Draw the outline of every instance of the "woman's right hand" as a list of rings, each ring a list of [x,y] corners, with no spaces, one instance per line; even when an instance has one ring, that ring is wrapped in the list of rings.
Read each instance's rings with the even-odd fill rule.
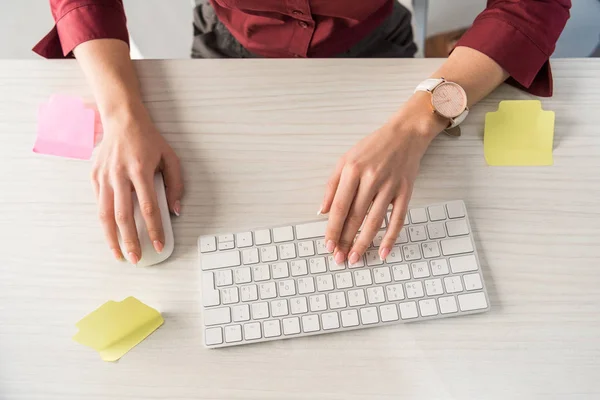
[[[178,216],[181,209],[180,200],[183,193],[183,183],[179,159],[173,150],[157,130],[144,106],[140,104],[135,111],[103,117],[104,137],[94,164],[92,175],[92,181],[99,207],[99,217],[105,233],[106,239],[116,259],[122,260],[123,256],[118,242],[117,229],[120,233],[127,257],[132,264],[137,264],[142,255],[133,214],[133,202],[132,190],[136,192],[142,214],[155,250],[159,253],[163,250],[165,238],[154,185],[154,174],[158,171],[163,172],[169,209]]]

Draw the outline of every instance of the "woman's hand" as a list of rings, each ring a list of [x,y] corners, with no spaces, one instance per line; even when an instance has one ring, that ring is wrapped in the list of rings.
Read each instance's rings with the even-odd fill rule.
[[[155,249],[159,254],[163,249],[165,239],[154,184],[154,175],[156,171],[162,171],[166,186],[167,199],[170,210],[178,215],[180,211],[180,201],[183,191],[183,184],[179,160],[173,150],[156,129],[144,107],[140,104],[136,111],[103,118],[104,128],[104,137],[94,164],[92,175],[92,182],[99,205],[99,216],[110,248],[117,259],[124,259],[118,243],[117,228],[119,231],[130,262],[136,265],[142,255],[133,214],[132,191],[136,192],[149,235]]]
[[[390,252],[403,225],[414,183],[418,173],[421,159],[433,138],[448,122],[432,113],[427,94],[418,93],[383,127],[360,141],[340,159],[328,183],[320,213],[330,213],[325,239],[327,250],[334,253],[335,260],[339,265],[347,259],[350,264],[357,263],[369,246],[376,234],[381,228],[382,222],[390,204],[393,206],[388,227],[379,250],[380,259],[385,259]],[[364,220],[364,226],[356,239],[356,236]]]

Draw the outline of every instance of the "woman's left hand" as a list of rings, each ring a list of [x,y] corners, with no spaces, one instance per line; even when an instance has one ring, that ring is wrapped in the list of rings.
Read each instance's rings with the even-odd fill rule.
[[[365,252],[380,228],[390,203],[393,207],[387,230],[379,249],[379,257],[384,260],[390,252],[403,225],[414,183],[418,173],[421,160],[431,141],[447,122],[432,113],[431,108],[427,106],[428,99],[420,94],[414,96],[386,125],[363,139],[341,157],[328,183],[320,213],[330,213],[325,238],[327,250],[333,252],[336,263],[341,264],[347,259],[350,264],[356,263]],[[355,237],[364,220],[364,224],[357,238]]]

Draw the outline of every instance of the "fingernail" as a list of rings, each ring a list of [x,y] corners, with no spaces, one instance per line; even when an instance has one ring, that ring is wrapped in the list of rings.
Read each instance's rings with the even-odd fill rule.
[[[179,200],[176,200],[173,207],[173,211],[176,216],[180,216],[181,209],[181,205]]]
[[[334,251],[335,247],[335,243],[331,240],[329,240],[326,244],[326,248],[329,253],[332,253]]]
[[[116,260],[121,261],[123,260],[123,256],[120,250],[118,249],[113,249],[113,254]]]
[[[162,242],[158,240],[154,240],[153,243],[154,248],[158,254],[162,253],[164,247]]]
[[[322,213],[322,206],[317,213],[317,215],[321,215]]]
[[[381,248],[380,251],[380,258],[383,262],[386,259],[390,252],[390,249],[388,248]]]
[[[358,262],[359,258],[359,254],[355,251],[351,253],[348,259],[348,260],[350,264],[354,264]]]
[[[336,252],[334,256],[334,261],[335,259],[336,264],[341,265],[344,261],[345,256],[343,252],[339,251],[337,252]]]
[[[133,265],[137,265],[138,261],[139,263],[139,259],[138,257],[135,253],[131,252],[128,253],[129,259],[129,260]]]

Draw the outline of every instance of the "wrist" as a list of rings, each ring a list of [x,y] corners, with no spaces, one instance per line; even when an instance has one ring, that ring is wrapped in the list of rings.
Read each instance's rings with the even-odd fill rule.
[[[415,92],[408,100],[394,115],[392,119],[392,123],[421,137],[430,141],[432,140],[449,125],[450,121],[434,112],[431,103],[431,94],[424,92]]]

